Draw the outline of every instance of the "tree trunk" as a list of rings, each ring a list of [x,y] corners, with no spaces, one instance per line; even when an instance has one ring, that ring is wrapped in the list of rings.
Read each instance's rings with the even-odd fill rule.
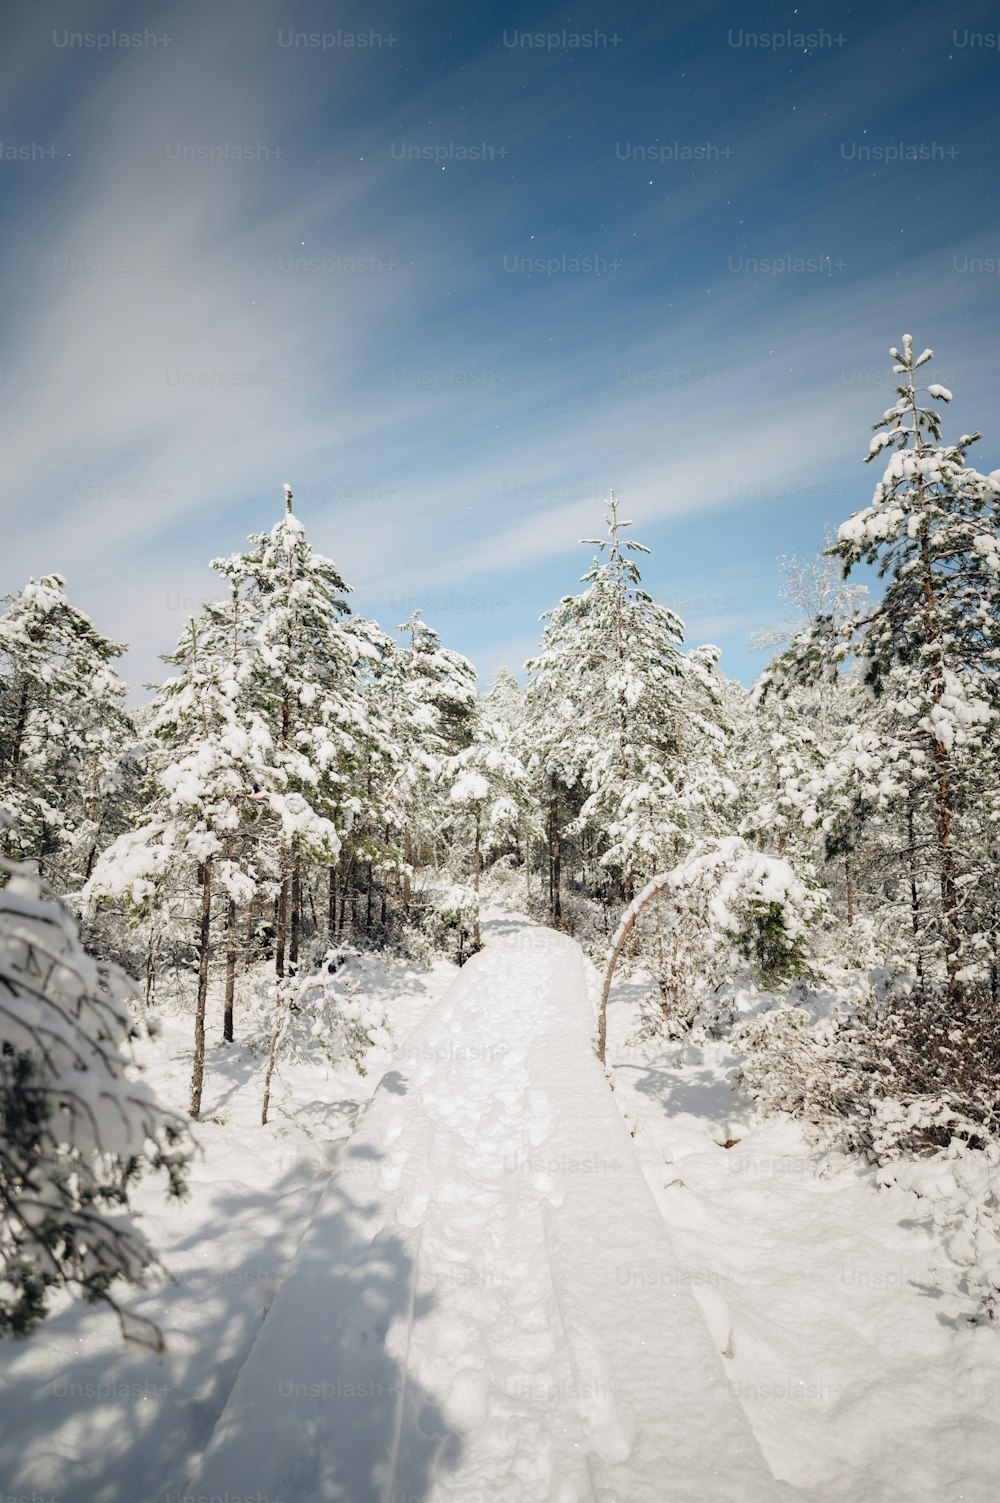
[[[549,888],[549,899],[550,919],[553,926],[558,927],[561,917],[560,871],[561,861],[558,822],[558,806],[556,798],[552,796],[549,808],[548,832]]]
[[[413,850],[411,831],[407,825],[403,832],[403,853],[402,902],[405,916],[409,915],[412,893],[412,884]]]
[[[920,914],[919,895],[916,877],[916,861],[913,804],[913,796],[911,791],[907,814],[909,850],[909,876],[911,919],[916,955],[916,966],[919,979],[923,983],[923,963],[920,939]]]
[[[299,852],[297,850],[293,859],[291,875],[290,929],[289,952],[289,973],[295,975],[298,969],[301,923],[301,865]]]
[[[327,939],[331,945],[335,943],[337,927],[337,870],[336,863],[331,863],[328,869]]]
[[[854,918],[853,887],[852,871],[849,856],[845,856],[844,866],[846,891],[847,919],[848,927],[853,927]]]
[[[22,744],[28,716],[29,694],[28,678],[25,678],[22,687],[12,741],[10,764],[12,778],[19,764]]]
[[[203,1085],[205,1037],[205,1015],[209,975],[212,873],[212,858],[208,857],[201,867],[202,897],[198,947],[199,959],[198,985],[196,1005],[194,1055],[189,1114],[193,1118],[197,1118],[200,1114]]]
[[[227,941],[226,956],[226,971],[223,1036],[226,1042],[234,1042],[234,1003],[237,954],[237,904],[232,897],[228,902],[226,936]]]
[[[666,960],[663,941],[661,906],[660,894],[657,894],[655,911],[657,940],[658,968],[657,980],[661,1003],[661,1011],[665,1020],[669,1020],[670,1016],[669,996],[666,984]]]
[[[276,994],[268,1061],[265,1076],[262,1106],[261,1125],[267,1125],[271,1082],[275,1065],[278,1042],[286,1014],[285,982],[279,979],[276,984]]]
[[[939,878],[943,918],[947,994],[954,1009],[961,1008],[963,1000],[962,985],[958,978],[961,940],[958,918],[958,899],[951,836],[952,815],[950,785],[947,768],[948,756],[946,748],[935,739],[934,754],[937,773],[935,823],[939,857]]]
[[[145,1003],[147,1010],[153,1002],[155,991],[155,966],[158,955],[160,937],[156,929],[155,922],[151,924],[146,960],[145,997]]]
[[[653,879],[628,909],[618,927],[612,941],[604,978],[598,1018],[597,1057],[603,1067],[605,1063],[606,1046],[607,1005],[614,972],[621,952],[640,914],[651,899],[658,896],[662,887],[669,879],[669,873]]]
[[[277,904],[275,963],[276,977],[280,980],[285,976],[285,970],[289,893],[288,849],[282,844],[280,863],[280,886]]]
[[[475,842],[474,849],[473,882],[476,902],[473,935],[473,942],[477,951],[481,946],[480,895],[481,869],[482,865],[481,846],[481,814],[477,807],[475,817]]]

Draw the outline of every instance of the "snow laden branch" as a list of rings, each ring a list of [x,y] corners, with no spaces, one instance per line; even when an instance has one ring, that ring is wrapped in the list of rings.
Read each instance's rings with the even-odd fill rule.
[[[736,956],[749,963],[755,981],[766,986],[808,972],[809,932],[826,910],[821,893],[796,875],[787,861],[758,852],[736,836],[700,842],[688,858],[668,872],[654,876],[626,909],[608,950],[598,1020],[597,1058],[605,1064],[608,998],[618,960],[641,914],[655,900],[666,900],[668,926],[672,939],[670,967],[675,992],[724,957],[728,964]]]
[[[159,1106],[148,1086],[134,1078],[128,1048],[137,1031],[127,1006],[135,987],[115,966],[97,963],[82,947],[74,918],[49,892],[30,864],[1,860],[0,869],[8,883],[0,892],[0,1334],[26,1336],[45,1319],[51,1290],[62,1290],[88,1303],[105,1302],[117,1312],[123,1335],[160,1352],[163,1340],[155,1324],[120,1307],[111,1290],[118,1280],[137,1285],[157,1260],[128,1214],[130,1185],[148,1168],[165,1173],[169,1195],[181,1196],[190,1143],[183,1120]]]

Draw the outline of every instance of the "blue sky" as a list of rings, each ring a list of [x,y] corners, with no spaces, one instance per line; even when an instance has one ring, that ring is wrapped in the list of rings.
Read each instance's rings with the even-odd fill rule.
[[[1000,466],[1000,295],[996,152],[1000,16],[989,4],[844,6],[677,3],[577,6],[220,4],[94,5],[22,7],[0,48],[0,143],[3,503],[0,591],[55,569],[105,633],[132,644],[125,672],[134,685],[154,677],[193,605],[215,592],[207,562],[276,520],[286,479],[311,538],[355,587],[354,608],[392,629],[415,606],[489,678],[502,662],[516,670],[538,642],[538,614],[577,586],[611,485],[649,547],[645,582],[688,621],[688,643],[718,642],[726,671],[748,683],[764,664],[747,635],[781,618],[779,554],[816,552],[828,527],[868,502],[877,474],[861,465],[870,427],[891,399],[888,348],[906,332],[938,354],[927,374],[955,390],[945,435],[982,429],[978,467]]]

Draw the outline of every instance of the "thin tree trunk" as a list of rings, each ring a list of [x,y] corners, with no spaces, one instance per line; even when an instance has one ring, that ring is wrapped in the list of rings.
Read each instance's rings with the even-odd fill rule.
[[[205,1018],[209,973],[212,875],[212,858],[208,857],[201,867],[202,897],[198,947],[199,957],[198,987],[196,1005],[194,1054],[189,1115],[196,1119],[200,1114],[203,1085],[205,1038]]]
[[[338,932],[342,934],[346,928],[348,905],[353,863],[353,855],[341,869],[340,889],[341,893]]]
[[[549,902],[550,920],[554,927],[558,927],[561,915],[560,872],[560,846],[558,824],[558,805],[555,796],[550,799],[548,823]]]
[[[230,897],[228,904],[226,934],[227,943],[226,954],[226,970],[223,1037],[226,1042],[234,1042],[234,1005],[237,952],[238,913],[236,901]]]
[[[665,1019],[670,1020],[669,996],[666,986],[666,961],[664,951],[662,927],[661,900],[659,892],[656,899],[655,913],[658,957],[658,971],[657,978],[661,1001],[661,1010]]]
[[[283,843],[281,848],[280,867],[280,887],[277,906],[277,924],[275,962],[276,977],[280,980],[285,976],[286,947],[289,900],[289,850]]]
[[[12,776],[19,765],[22,744],[28,716],[29,691],[28,680],[25,677],[20,697],[15,727],[12,740],[12,749],[10,763]]]
[[[289,947],[289,974],[296,974],[298,969],[301,925],[301,869],[299,852],[296,851],[293,860],[291,875],[290,934]]]
[[[403,853],[402,900],[404,915],[409,916],[412,893],[413,848],[410,827],[406,826],[403,832]]]
[[[327,933],[328,941],[331,945],[335,943],[337,931],[337,865],[333,862],[328,869],[328,894]]]
[[[473,881],[475,896],[475,911],[473,935],[473,942],[477,951],[481,946],[480,891],[482,861],[481,850],[481,815],[477,806],[475,817],[475,836],[473,874]]]
[[[155,967],[159,949],[159,935],[154,924],[151,924],[146,961],[145,994],[145,1004],[147,1009],[153,1004],[155,989]]]
[[[276,994],[268,1061],[265,1076],[262,1106],[261,1125],[267,1125],[271,1082],[275,1065],[278,1042],[286,1014],[285,982],[279,979],[276,984]]]
[[[953,1007],[960,1008],[963,1000],[961,981],[957,978],[960,967],[960,933],[958,919],[958,899],[951,836],[952,813],[950,785],[947,768],[947,750],[940,742],[934,741],[934,754],[937,774],[936,783],[936,834],[939,853],[939,879],[944,925],[945,963],[948,996]]]
[[[853,927],[854,918],[853,883],[851,865],[849,856],[845,856],[844,867],[845,873],[847,916],[848,927]]]
[[[640,914],[651,899],[658,896],[662,887],[669,879],[669,873],[653,879],[627,910],[614,935],[608,957],[603,984],[598,1018],[597,1057],[601,1064],[605,1065],[607,1021],[607,1005],[615,968],[622,950]]]
[[[916,857],[912,790],[911,792],[907,812],[909,852],[909,876],[911,921],[914,937],[917,973],[923,983],[923,963],[920,939],[920,913],[919,894],[916,877]]]

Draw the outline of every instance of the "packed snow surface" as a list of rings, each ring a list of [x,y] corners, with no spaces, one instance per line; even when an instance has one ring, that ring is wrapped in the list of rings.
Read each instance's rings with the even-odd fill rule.
[[[467,964],[444,997],[410,1035],[336,1164],[296,1256],[236,1383],[189,1491],[196,1496],[264,1495],[291,1503],[388,1503],[402,1499],[447,1503],[752,1503],[778,1495],[678,1261],[623,1119],[592,1052],[594,979],[578,946],[561,935],[508,920],[508,931]]]
[[[594,975],[570,941],[495,910],[482,925],[487,949],[460,972],[441,959],[429,971],[392,956],[356,956],[349,981],[393,1029],[366,1057],[367,1076],[304,1049],[278,1061],[269,1126],[259,1124],[262,1059],[243,1045],[210,1044],[190,1199],[178,1205],[145,1180],[134,1193],[142,1227],[174,1276],[128,1299],[164,1329],[165,1358],[122,1342],[112,1313],[62,1302],[28,1342],[0,1341],[0,1495],[70,1503],[192,1503],[193,1499],[407,1503],[592,1502],[712,1503],[777,1496],[784,1503],[996,1503],[1000,1460],[998,1328],[969,1320],[975,1304],[958,1289],[930,1217],[899,1184],[881,1190],[863,1163],[823,1157],[792,1121],[754,1121],[733,1082],[733,1040],[669,1039],[643,1025],[658,994],[643,974],[617,976],[608,1011],[608,1054],[616,1090],[609,1092],[592,1056]],[[191,1070],[191,1011],[159,1002],[163,1034],[139,1047],[159,1098],[184,1110]],[[740,994],[740,1012],[774,1004],[765,995]],[[741,1417],[744,1413],[774,1479],[774,1492]],[[221,994],[212,991],[210,1036],[221,1017]],[[254,1022],[245,998],[237,1032]]]

